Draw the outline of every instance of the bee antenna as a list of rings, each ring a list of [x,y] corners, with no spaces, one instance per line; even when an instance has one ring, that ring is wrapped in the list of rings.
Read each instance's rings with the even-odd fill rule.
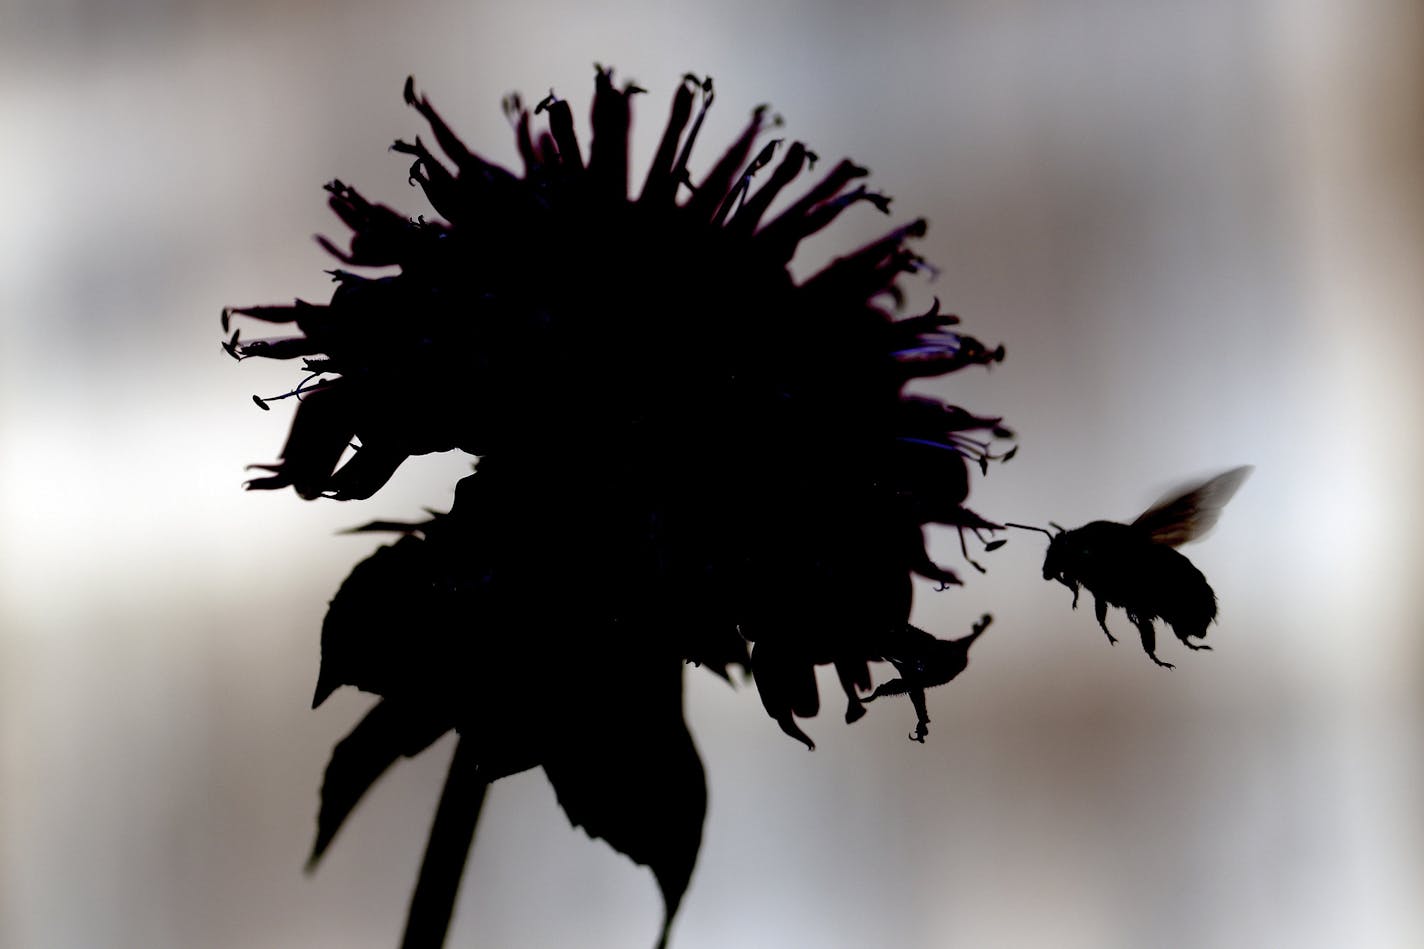
[[[1004,522],[1005,526],[1043,533],[1051,539],[1055,536],[1044,528],[1010,522]],[[1059,530],[1060,534],[1063,530],[1060,526]],[[1058,526],[1050,522],[1051,526]]]
[[[1054,528],[1059,534],[1065,533],[1065,528],[1058,524],[1054,522],[1048,522],[1050,526]]]

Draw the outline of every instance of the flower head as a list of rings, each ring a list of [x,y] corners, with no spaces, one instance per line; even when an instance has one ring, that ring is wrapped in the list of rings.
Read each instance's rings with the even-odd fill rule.
[[[1003,359],[938,310],[896,319],[899,277],[924,265],[907,243],[926,232],[923,219],[910,220],[798,284],[786,268],[800,243],[856,204],[888,213],[891,199],[858,183],[867,170],[843,160],[773,215],[770,208],[816,161],[803,143],[763,138],[780,121],[760,106],[711,170],[694,182],[688,162],[713,93],[711,78],[683,77],[653,163],[637,195],[628,193],[628,136],[634,87],[598,68],[587,151],[578,140],[569,103],[551,94],[532,109],[507,98],[523,168],[515,174],[470,152],[409,80],[404,97],[427,121],[433,139],[395,142],[440,219],[409,218],[337,181],[327,185],[332,208],[353,233],[348,247],[322,242],[341,261],[331,301],[225,310],[225,333],[233,314],[296,329],[289,336],[226,342],[230,355],[302,360],[307,372],[285,448],[250,489],[292,488],[305,498],[367,499],[413,454],[459,449],[479,457],[476,471],[459,483],[451,510],[419,523],[366,525],[404,535],[356,567],[333,601],[323,628],[318,704],[340,685],[355,685],[384,699],[336,750],[326,778],[315,860],[363,792],[396,757],[417,753],[453,727],[461,737],[449,787],[467,789],[464,813],[477,813],[483,786],[503,775],[542,766],[572,820],[655,871],[672,920],[699,846],[705,795],[701,766],[681,716],[682,664],[749,668],[768,713],[787,734],[813,747],[796,720],[817,714],[816,664],[834,664],[854,722],[872,697],[909,693],[917,713],[916,739],[927,732],[923,690],[962,671],[970,640],[942,641],[909,625],[912,573],[951,586],[959,577],[927,556],[922,528],[936,522],[978,535],[999,527],[966,508],[971,463],[987,467],[993,439],[1010,437],[998,420],[903,392],[908,381]],[[439,818],[409,925],[444,917],[420,896],[459,871],[465,850],[438,842]],[[891,661],[901,677],[871,692],[870,662]],[[345,268],[396,268],[382,277]]]

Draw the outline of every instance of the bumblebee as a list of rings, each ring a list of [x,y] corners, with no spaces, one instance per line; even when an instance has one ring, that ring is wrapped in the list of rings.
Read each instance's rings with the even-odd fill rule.
[[[1019,524],[1008,525],[1048,533],[1050,541],[1043,567],[1043,579],[1062,583],[1073,592],[1073,606],[1076,610],[1081,587],[1094,594],[1096,619],[1111,643],[1117,643],[1106,622],[1108,606],[1121,607],[1137,628],[1146,654],[1159,666],[1173,669],[1173,665],[1156,657],[1155,619],[1164,620],[1183,644],[1194,651],[1212,648],[1200,641],[1217,615],[1217,597],[1202,573],[1175,547],[1203,536],[1216,523],[1223,508],[1251,472],[1251,465],[1232,469],[1186,490],[1168,495],[1129,524],[1100,520],[1069,531],[1055,525],[1057,533]]]

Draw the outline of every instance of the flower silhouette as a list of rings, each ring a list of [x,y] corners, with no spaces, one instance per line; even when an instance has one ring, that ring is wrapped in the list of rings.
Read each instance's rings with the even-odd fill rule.
[[[225,310],[225,334],[234,315],[294,329],[288,336],[246,340],[234,329],[224,346],[232,356],[302,360],[307,379],[286,395],[298,403],[281,458],[247,486],[348,500],[370,498],[410,455],[458,449],[478,457],[475,472],[458,483],[452,508],[418,523],[373,522],[360,529],[401,535],[357,566],[333,599],[322,630],[322,664],[314,705],[347,684],[382,698],[334,752],[324,781],[313,864],[364,793],[387,767],[455,729],[460,739],[407,922],[406,945],[440,944],[487,784],[505,775],[542,767],[570,819],[653,871],[665,898],[664,942],[697,858],[706,799],[702,766],[682,716],[682,669],[690,661],[731,679],[733,666],[750,671],[767,712],[788,735],[813,748],[797,720],[818,713],[815,665],[835,666],[853,723],[871,698],[908,693],[916,713],[915,740],[928,732],[923,690],[957,676],[987,617],[964,640],[942,640],[909,625],[912,573],[951,586],[960,579],[925,553],[924,525],[947,524],[979,538],[1000,527],[966,508],[972,466],[987,468],[994,440],[1011,437],[997,419],[903,392],[908,381],[1002,360],[938,309],[897,319],[899,277],[924,265],[906,244],[926,229],[913,219],[798,284],[787,269],[799,243],[859,203],[889,213],[890,199],[857,183],[867,170],[843,160],[773,216],[770,208],[816,159],[801,142],[761,141],[780,121],[760,106],[719,160],[697,181],[688,162],[714,92],[711,78],[684,77],[641,191],[628,193],[631,86],[598,68],[587,151],[579,142],[570,105],[552,94],[530,110],[515,96],[505,101],[524,168],[515,174],[470,152],[409,80],[404,97],[428,122],[433,141],[395,142],[439,219],[409,218],[337,181],[327,185],[330,206],[353,233],[347,248],[322,242],[342,263],[330,301]],[[871,692],[870,662],[890,661],[901,676]],[[364,276],[348,268],[394,268],[393,274]]]

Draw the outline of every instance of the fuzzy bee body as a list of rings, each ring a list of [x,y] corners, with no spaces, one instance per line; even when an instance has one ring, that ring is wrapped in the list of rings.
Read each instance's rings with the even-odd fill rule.
[[[1211,648],[1192,641],[1203,638],[1217,611],[1216,596],[1203,575],[1180,551],[1153,541],[1148,535],[1130,525],[1106,521],[1096,521],[1052,539],[1043,570],[1044,580],[1057,580],[1072,589],[1076,608],[1080,585],[1094,595],[1097,620],[1111,642],[1117,642],[1105,623],[1108,606],[1122,607],[1139,632],[1144,650],[1160,665],[1171,666],[1155,657],[1155,619],[1164,620],[1183,644],[1193,649]]]
[[[1154,620],[1164,620],[1183,644],[1193,650],[1211,649],[1200,641],[1217,615],[1217,597],[1202,573],[1175,546],[1203,536],[1217,520],[1221,509],[1252,470],[1249,466],[1233,469],[1178,495],[1169,496],[1129,524],[1100,520],[1052,536],[1043,566],[1043,579],[1062,583],[1073,591],[1073,605],[1076,609],[1081,587],[1094,595],[1096,619],[1111,643],[1117,641],[1105,623],[1108,606],[1121,607],[1139,632],[1144,650],[1157,664],[1171,669],[1172,665],[1157,658]]]

